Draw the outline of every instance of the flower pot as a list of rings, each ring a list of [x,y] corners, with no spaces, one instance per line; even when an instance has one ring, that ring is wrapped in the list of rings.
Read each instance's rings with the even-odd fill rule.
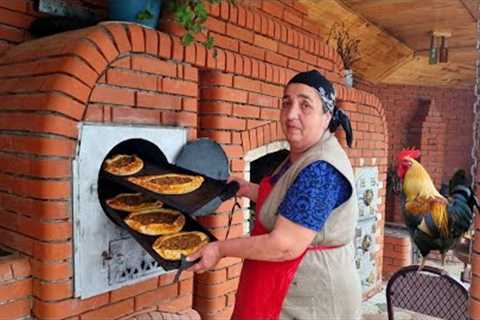
[[[108,0],[108,14],[110,20],[125,21],[133,22],[152,28],[156,28],[158,24],[158,21],[161,11],[162,0]]]
[[[353,87],[353,73],[351,69],[347,69],[343,71],[345,72],[344,73],[345,83],[347,87]]]

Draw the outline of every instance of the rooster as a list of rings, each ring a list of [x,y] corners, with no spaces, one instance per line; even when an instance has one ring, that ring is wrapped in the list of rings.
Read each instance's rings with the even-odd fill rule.
[[[441,262],[443,268],[447,251],[452,248],[472,224],[474,207],[479,208],[478,201],[472,189],[466,184],[464,179],[457,179],[456,184],[452,185],[449,197],[442,196],[436,189],[432,180],[423,166],[417,161],[420,156],[420,150],[408,149],[400,152],[398,156],[397,174],[402,181],[404,201],[403,211],[406,225],[413,241],[418,248],[422,256],[422,260],[419,269],[420,270],[424,267],[428,254],[433,250],[438,250],[441,255]]]

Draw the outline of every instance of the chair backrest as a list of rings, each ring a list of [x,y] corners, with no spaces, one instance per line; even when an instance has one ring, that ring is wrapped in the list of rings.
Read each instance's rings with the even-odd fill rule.
[[[387,284],[386,293],[388,312],[388,320],[394,320],[394,315],[393,308],[396,307],[447,320],[457,320],[468,319],[468,291],[463,284],[446,274],[442,276],[442,270],[433,267],[425,266],[419,273],[417,264],[403,268],[396,272],[390,279]]]

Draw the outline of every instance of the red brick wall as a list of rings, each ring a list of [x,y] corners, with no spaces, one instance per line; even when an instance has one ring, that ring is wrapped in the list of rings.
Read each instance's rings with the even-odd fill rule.
[[[34,0],[0,0],[0,53],[1,53],[8,48],[25,41],[31,39],[28,29],[32,21],[41,16],[45,16],[46,15],[37,12],[34,7]],[[106,6],[106,0],[67,0],[64,2],[74,1],[88,8],[94,9],[102,12]]]
[[[17,0],[13,1],[9,0],[2,0],[0,3],[0,53],[6,49],[14,45],[22,42],[30,38],[27,30],[30,24],[35,18],[36,14],[33,9],[33,1],[27,0]]]
[[[400,232],[397,230],[393,230],[387,227],[385,230],[384,244],[383,265],[383,278],[388,279],[397,271],[401,268],[408,265],[412,264],[412,246],[411,242],[410,237],[406,230],[404,232]]]
[[[389,127],[389,165],[398,150],[407,146],[405,132],[408,128],[409,124],[415,117],[415,113],[423,107],[428,107],[421,102],[427,100],[433,102],[442,120],[446,124],[444,171],[443,179],[447,179],[452,175],[456,168],[464,168],[469,169],[472,162],[470,155],[472,140],[472,126],[474,95],[473,89],[457,89],[411,86],[388,85],[374,86],[361,85],[359,88],[376,95],[384,106]],[[417,114],[421,117],[421,111]]]
[[[31,267],[27,258],[14,254],[11,255],[0,257],[0,319],[17,319],[29,317],[32,301],[31,302],[32,289]]]
[[[446,124],[441,115],[437,110],[434,101],[426,101],[427,106],[425,106],[427,113],[419,119],[419,131],[415,134],[417,138],[419,138],[418,146],[422,153],[420,161],[425,168],[429,173],[436,186],[440,187],[444,173],[444,167],[446,131]]]
[[[241,265],[239,259],[225,258],[215,270],[195,277],[186,273],[179,283],[172,283],[172,275],[167,275],[83,300],[73,298],[71,199],[71,163],[78,140],[77,124],[81,121],[178,125],[188,127],[190,139],[202,136],[210,137],[221,143],[230,160],[230,168],[234,174],[240,174],[244,168],[243,156],[247,151],[282,138],[278,123],[281,88],[294,72],[315,68],[319,69],[337,84],[338,105],[350,114],[355,135],[354,148],[347,151],[355,167],[375,165],[379,167],[380,181],[385,181],[387,165],[387,131],[384,111],[377,97],[358,90],[345,88],[340,84],[342,68],[339,57],[314,34],[315,27],[306,20],[306,12],[296,1],[251,1],[250,6],[236,7],[226,4],[209,7],[211,16],[207,23],[217,42],[216,58],[199,43],[184,48],[174,34],[178,31],[173,25],[163,25],[171,34],[144,29],[135,25],[107,24],[32,41],[13,47],[0,57],[0,109],[9,113],[0,124],[0,205],[0,243],[29,256],[32,266],[33,315],[39,319],[64,319],[119,318],[140,310],[153,308],[168,311],[180,311],[194,306],[201,314],[203,319],[226,319],[231,313]],[[234,203],[227,201],[213,215],[199,219],[219,238],[225,238],[228,211]],[[381,274],[385,201],[381,201],[377,238],[380,248],[377,255],[378,274]],[[240,211],[235,214],[230,237],[240,236],[243,217]],[[344,144],[344,134],[339,130],[339,138]],[[379,196],[385,197],[384,187]]]

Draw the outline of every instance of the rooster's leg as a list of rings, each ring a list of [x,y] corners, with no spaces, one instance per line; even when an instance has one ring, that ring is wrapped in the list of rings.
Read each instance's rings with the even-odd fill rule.
[[[445,269],[446,252],[442,252],[441,255],[441,267],[442,271],[441,274],[443,275],[447,275],[448,273]]]
[[[426,263],[427,259],[427,257],[428,255],[424,256],[422,256],[420,265],[417,271],[417,272],[421,271],[424,267]]]

